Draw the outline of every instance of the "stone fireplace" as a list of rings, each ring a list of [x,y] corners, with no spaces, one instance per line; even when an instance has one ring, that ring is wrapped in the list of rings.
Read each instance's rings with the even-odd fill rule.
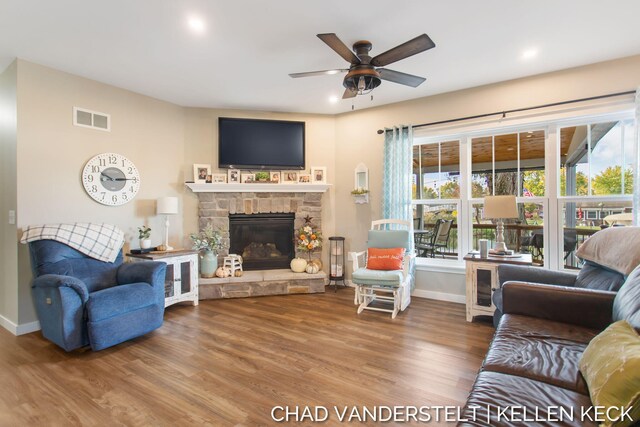
[[[314,225],[322,228],[321,207],[323,193],[327,187],[311,186],[310,190],[304,191],[302,185],[292,186],[303,191],[283,192],[284,184],[208,184],[204,187],[187,184],[199,197],[199,228],[202,229],[209,223],[222,232],[226,247],[230,247],[232,253],[241,254],[247,250],[246,238],[255,228],[273,229],[254,243],[252,248],[264,258],[278,258],[279,265],[269,266],[267,261],[245,259],[243,267],[246,271],[243,277],[200,279],[200,299],[245,297],[249,296],[323,292],[327,276],[322,270],[319,274],[294,273],[289,270],[290,260],[295,256],[307,257],[306,253],[296,253],[295,242],[293,232],[305,224],[305,217],[311,217]],[[230,251],[226,250],[219,255],[219,266]],[[290,222],[286,230],[282,227],[282,219]],[[270,187],[275,185],[278,191],[262,191]],[[311,258],[321,258],[321,253],[316,251]],[[261,189],[254,191],[243,191],[254,187]],[[244,230],[238,231],[236,227],[238,223]],[[288,240],[292,245],[288,248],[284,241]],[[229,188],[238,188],[238,191],[230,192]],[[216,192],[215,188],[225,189]],[[245,228],[247,220],[250,225]]]
[[[229,214],[229,237],[230,241],[229,252],[241,255],[243,259],[243,267],[245,271],[289,268],[290,262],[295,256],[294,235],[294,223],[295,215],[291,213],[260,213],[256,214]]]

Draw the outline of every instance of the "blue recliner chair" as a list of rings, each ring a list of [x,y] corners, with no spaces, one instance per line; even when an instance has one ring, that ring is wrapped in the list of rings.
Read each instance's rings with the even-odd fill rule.
[[[113,263],[93,259],[62,243],[52,240],[39,240],[28,243],[34,276],[32,293],[43,335],[67,351],[90,345],[93,350],[100,350],[145,334],[162,326],[164,310],[164,287],[166,264],[159,262],[151,262],[123,264],[122,251]]]

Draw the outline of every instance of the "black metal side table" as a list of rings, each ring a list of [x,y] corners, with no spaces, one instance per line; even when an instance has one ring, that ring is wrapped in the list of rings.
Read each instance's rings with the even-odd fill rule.
[[[333,281],[334,285],[334,292],[337,292],[338,281],[342,281],[342,286],[346,287],[345,276],[345,252],[344,248],[345,238],[338,236],[333,236],[328,238],[330,246],[329,248],[330,262],[329,287]]]

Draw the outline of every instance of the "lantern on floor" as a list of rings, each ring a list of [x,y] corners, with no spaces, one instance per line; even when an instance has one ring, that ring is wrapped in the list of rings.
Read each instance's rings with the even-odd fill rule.
[[[333,236],[328,238],[329,242],[330,268],[329,285],[334,282],[334,291],[337,291],[338,281],[342,281],[342,285],[346,287],[345,278],[345,251],[344,249],[345,237]]]

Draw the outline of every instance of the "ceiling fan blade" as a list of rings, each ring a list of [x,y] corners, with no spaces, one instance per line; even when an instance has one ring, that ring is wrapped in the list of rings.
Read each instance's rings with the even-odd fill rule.
[[[344,93],[342,99],[347,99],[356,97],[357,93],[357,91],[354,91],[348,88],[346,88]]]
[[[371,60],[371,64],[377,67],[385,66],[400,60],[435,47],[435,43],[431,40],[427,34],[423,34],[415,38],[378,55]]]
[[[358,58],[351,49],[350,49],[339,39],[335,33],[327,33],[325,34],[317,34],[317,38],[318,37],[343,58],[347,61],[352,64],[358,64],[361,62]]]
[[[288,75],[293,78],[306,77],[314,76],[327,75],[331,75],[349,71],[349,69],[333,69],[331,70],[314,71],[310,72],[292,73]]]
[[[376,70],[380,75],[381,79],[413,87],[417,87],[426,80],[426,78],[396,71],[382,68]]]

